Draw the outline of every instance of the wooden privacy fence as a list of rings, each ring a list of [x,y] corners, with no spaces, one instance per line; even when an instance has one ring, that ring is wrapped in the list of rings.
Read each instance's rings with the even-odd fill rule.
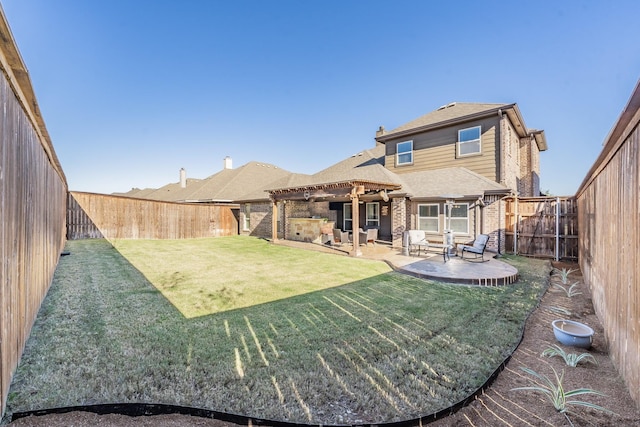
[[[125,239],[175,239],[228,236],[238,234],[238,221],[232,206],[226,205],[173,203],[91,193],[70,192],[67,216],[67,237],[71,240],[90,238]]]
[[[580,265],[585,281],[590,287],[595,310],[603,325],[610,356],[628,386],[632,398],[640,405],[640,195],[640,81],[627,106],[605,142],[603,150],[583,182],[577,193],[580,233]]]
[[[0,418],[3,413],[11,381],[41,304],[50,286],[57,263],[65,242],[65,220],[67,184],[41,118],[26,70],[17,50],[0,7],[0,201],[0,306]]]
[[[520,255],[547,258],[573,260],[578,260],[578,233],[577,206],[575,198],[561,197],[548,197],[520,198],[515,197],[506,199],[506,222],[505,239],[506,251]]]

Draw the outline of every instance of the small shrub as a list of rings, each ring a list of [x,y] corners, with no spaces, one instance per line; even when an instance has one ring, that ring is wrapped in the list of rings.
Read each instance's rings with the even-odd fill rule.
[[[554,267],[554,272],[560,275],[560,276],[562,283],[566,285],[568,282],[568,278],[571,273],[575,271],[577,271],[577,269],[570,269],[562,268],[562,270],[555,268]]]
[[[563,349],[556,345],[554,345],[551,347],[546,349],[542,352],[541,356],[545,357],[551,357],[558,356],[562,357],[565,362],[568,366],[575,367],[582,361],[589,362],[593,363],[597,365],[597,361],[591,354],[587,353],[576,354],[574,353],[566,353]]]
[[[612,414],[613,412],[598,405],[588,402],[577,400],[568,400],[566,399],[585,394],[594,394],[604,396],[604,394],[592,389],[581,388],[569,391],[565,391],[562,383],[564,375],[564,371],[559,375],[552,367],[555,377],[555,382],[547,377],[525,367],[521,367],[522,370],[536,378],[535,386],[513,388],[512,391],[523,390],[529,390],[541,393],[545,396],[558,412],[563,413],[569,422],[571,422],[568,416],[570,406],[582,406]]]
[[[561,307],[553,306],[545,306],[544,308],[553,313],[558,313],[563,315],[570,316],[572,315],[572,312],[569,310]]]
[[[575,288],[578,284],[579,286],[579,282],[576,282],[567,288],[566,288],[562,285],[555,283],[554,286],[560,289],[564,292],[566,293],[567,297],[571,298],[572,297],[583,293],[579,292]]]

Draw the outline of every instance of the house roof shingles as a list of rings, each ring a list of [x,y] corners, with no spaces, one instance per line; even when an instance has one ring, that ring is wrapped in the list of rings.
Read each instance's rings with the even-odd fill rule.
[[[385,137],[394,134],[439,124],[437,125],[443,125],[453,121],[462,121],[467,118],[505,108],[511,107],[514,104],[495,104],[473,103],[451,103],[439,108],[436,110],[419,117],[394,129],[383,135]]]
[[[447,194],[457,194],[467,198],[484,196],[487,193],[497,193],[508,194],[511,190],[507,187],[493,181],[474,172],[462,167],[453,167],[440,169],[408,173],[401,175],[403,183],[403,191],[412,199],[428,199],[439,198]]]

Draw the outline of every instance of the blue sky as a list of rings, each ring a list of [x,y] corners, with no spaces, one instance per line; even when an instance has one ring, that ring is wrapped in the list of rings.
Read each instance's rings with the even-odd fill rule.
[[[529,128],[545,129],[549,150],[541,154],[541,187],[555,195],[573,195],[598,155],[607,134],[619,116],[640,76],[639,1],[566,1],[419,1],[301,0],[295,1],[135,0],[0,0],[30,75],[47,127],[72,190],[108,193],[175,183],[183,166],[189,178],[203,178],[221,170],[224,156],[232,156],[234,168],[253,160],[274,164],[291,172],[314,173],[374,144],[375,130],[381,125],[390,130],[450,102],[517,103]]]

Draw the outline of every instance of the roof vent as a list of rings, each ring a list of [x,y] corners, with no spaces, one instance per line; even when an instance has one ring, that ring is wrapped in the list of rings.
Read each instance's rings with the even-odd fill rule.
[[[437,109],[437,111],[452,107],[456,105],[456,102],[453,102],[442,106]]]

